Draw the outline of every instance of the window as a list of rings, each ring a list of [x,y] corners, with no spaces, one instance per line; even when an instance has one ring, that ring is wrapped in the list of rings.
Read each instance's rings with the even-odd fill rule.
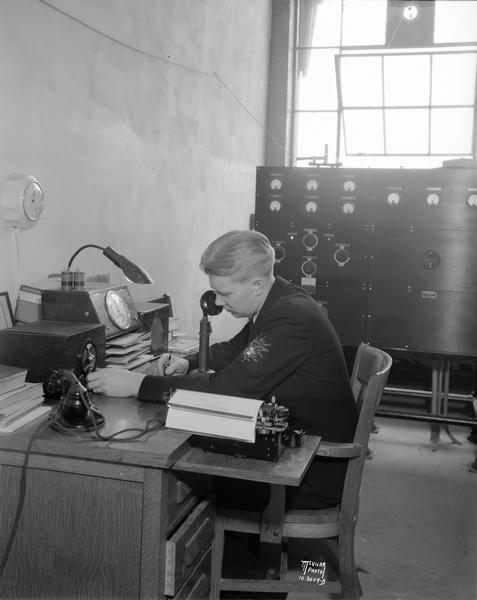
[[[438,167],[444,160],[457,157],[476,158],[475,126],[477,59],[477,0],[418,2],[386,0],[300,0],[296,64],[293,155],[297,166],[307,166],[311,157],[327,157],[327,162],[349,167]]]

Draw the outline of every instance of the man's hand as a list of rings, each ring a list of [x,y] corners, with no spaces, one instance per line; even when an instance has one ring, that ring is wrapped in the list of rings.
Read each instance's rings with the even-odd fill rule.
[[[145,375],[140,373],[136,373],[123,369],[103,368],[105,369],[99,369],[88,374],[86,378],[88,390],[108,396],[125,397],[132,396],[137,397],[140,385]]]
[[[159,358],[155,363],[155,373],[149,373],[147,374],[164,375],[182,375],[187,373],[189,367],[189,363],[186,359],[182,358],[169,354],[162,354]]]

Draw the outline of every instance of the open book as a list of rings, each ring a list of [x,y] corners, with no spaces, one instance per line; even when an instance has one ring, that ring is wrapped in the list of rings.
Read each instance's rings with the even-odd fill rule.
[[[188,431],[192,433],[239,440],[253,443],[255,439],[255,431],[258,414],[263,401],[259,400],[177,389],[169,401],[169,407],[165,425],[170,428]]]

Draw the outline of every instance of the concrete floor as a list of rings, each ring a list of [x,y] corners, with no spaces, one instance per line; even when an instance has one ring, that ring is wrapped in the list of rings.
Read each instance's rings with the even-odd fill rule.
[[[429,424],[381,418],[376,420],[380,431],[372,435],[370,447],[374,452],[373,459],[366,461],[361,498],[361,506],[356,538],[356,553],[363,590],[363,600],[477,600],[477,473],[469,472],[468,468],[475,458],[476,447],[465,440],[470,430],[460,427],[451,428],[452,435],[459,443],[455,443],[442,428],[438,444],[431,443]],[[290,558],[298,573],[301,560],[313,560],[317,562],[323,559],[323,547],[297,541],[291,552]],[[289,594],[286,600],[315,600],[323,595],[313,594]]]

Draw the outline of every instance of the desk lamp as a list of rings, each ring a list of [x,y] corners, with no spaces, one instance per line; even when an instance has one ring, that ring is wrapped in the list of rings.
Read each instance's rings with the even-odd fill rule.
[[[203,315],[202,319],[200,321],[199,344],[198,369],[199,373],[206,373],[211,372],[207,367],[207,359],[209,347],[209,339],[211,331],[211,327],[208,316],[219,315],[222,311],[223,307],[216,304],[216,293],[212,290],[208,290],[200,297],[200,305],[202,309]]]
[[[154,283],[149,274],[142,268],[125,257],[119,254],[109,247],[104,247],[94,244],[88,244],[81,247],[73,254],[68,263],[67,267],[70,268],[74,259],[83,249],[91,247],[101,250],[106,257],[112,261],[115,265],[121,269],[128,280],[133,283],[146,284]]]

